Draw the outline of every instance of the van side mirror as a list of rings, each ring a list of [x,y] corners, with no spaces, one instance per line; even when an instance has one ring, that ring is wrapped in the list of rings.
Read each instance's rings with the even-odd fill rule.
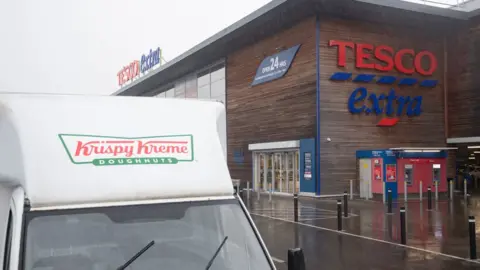
[[[288,270],[306,270],[305,261],[303,251],[301,248],[294,248],[288,250]]]

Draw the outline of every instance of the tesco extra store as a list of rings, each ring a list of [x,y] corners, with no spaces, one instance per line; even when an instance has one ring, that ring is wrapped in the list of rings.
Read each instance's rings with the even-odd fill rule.
[[[437,184],[445,191],[447,178],[456,178],[459,164],[476,163],[475,143],[480,146],[480,128],[474,125],[480,115],[479,96],[475,90],[480,87],[479,62],[480,21],[475,11],[439,8],[401,1],[390,1],[302,0],[273,1],[183,54],[123,86],[115,95],[145,96],[164,98],[196,98],[223,102],[226,107],[228,162],[232,177],[253,188],[283,194],[299,193],[310,196],[335,196],[349,189],[352,182],[354,192],[368,198],[382,193],[381,186],[382,181],[399,196],[406,184],[409,192],[419,192],[419,183],[425,187]]]

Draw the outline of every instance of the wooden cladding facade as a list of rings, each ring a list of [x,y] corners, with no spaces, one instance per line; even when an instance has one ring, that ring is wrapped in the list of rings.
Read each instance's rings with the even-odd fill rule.
[[[348,190],[349,180],[357,180],[355,154],[356,150],[382,149],[396,147],[434,147],[445,146],[444,114],[443,47],[443,37],[424,32],[417,32],[416,29],[357,21],[331,19],[320,21],[320,121],[321,193],[338,193]],[[358,74],[390,75],[399,78],[409,77],[394,70],[385,73],[355,68],[354,50],[347,49],[347,63],[345,67],[338,67],[337,62],[337,47],[329,47],[329,40],[338,40],[377,45],[386,45],[391,47],[396,51],[402,49],[412,49],[416,52],[423,50],[427,50],[433,53],[438,61],[438,67],[434,74],[427,79],[437,79],[439,83],[434,89],[415,86],[382,85],[374,83],[339,82],[328,80],[334,72],[343,71],[353,73],[353,77]],[[390,89],[394,89],[397,96],[422,96],[422,114],[411,118],[402,115],[398,124],[392,127],[376,127],[377,122],[386,114],[379,115],[351,114],[348,109],[347,104],[350,94],[358,87],[364,87],[371,93],[388,95]],[[413,59],[405,56],[403,60],[405,67],[409,68],[413,67]],[[428,78],[413,74],[413,78],[424,79]],[[372,103],[366,100],[365,105],[371,107]],[[430,66],[428,62],[422,64],[426,68]],[[364,62],[377,63],[373,59]],[[331,138],[331,142],[327,142],[326,138]],[[399,104],[394,104],[395,110]]]
[[[320,154],[321,194],[339,194],[348,188],[349,180],[357,180],[356,150],[369,149],[381,149],[395,147],[434,147],[445,146],[444,92],[444,35],[428,32],[418,32],[417,29],[337,19],[321,19],[319,33],[320,107]],[[314,138],[316,134],[316,87],[317,80],[316,45],[316,18],[309,18],[292,27],[238,51],[228,56],[226,68],[227,90],[227,134],[229,167],[233,179],[252,180],[252,153],[248,151],[248,144],[256,143]],[[337,40],[390,46],[396,50],[407,48],[417,51],[424,50],[432,51],[438,61],[438,67],[434,74],[427,78],[439,80],[439,84],[432,88],[424,88],[417,86],[384,86],[373,83],[337,82],[328,80],[332,74],[339,71],[351,72],[355,75],[361,73],[381,75],[383,73],[355,69],[353,50],[347,50],[347,65],[343,68],[337,66],[337,48],[328,46],[330,40]],[[394,87],[397,96],[422,96],[422,114],[411,118],[404,115],[396,126],[388,128],[375,126],[382,116],[360,114],[355,116],[349,112],[347,105],[349,96],[359,86],[367,87],[369,93],[386,94]],[[277,53],[280,48],[288,48],[298,44],[302,44],[288,72],[283,78],[251,87],[258,66],[265,57]],[[244,152],[243,162],[238,162],[233,153]],[[406,77],[394,70],[383,74],[399,77]],[[410,69],[412,60],[404,56],[404,66]],[[427,79],[417,75],[411,75],[416,78]],[[429,63],[423,63],[427,69]]]
[[[450,36],[448,40],[447,69],[448,67],[448,117],[449,125],[448,137],[452,138],[461,137],[475,137],[480,136],[480,125],[477,124],[480,118],[480,25],[480,19],[476,18],[463,27],[459,27],[458,32]]]
[[[252,180],[252,155],[248,150],[248,144],[288,140],[297,140],[301,138],[315,138],[316,104],[316,63],[315,18],[310,18],[289,29],[283,31],[253,45],[244,48],[227,57],[226,77],[227,81],[227,134],[229,167],[233,179]],[[251,86],[257,68],[265,57],[277,53],[280,48],[288,48],[298,44],[302,44],[288,72],[283,78],[263,84]],[[236,163],[232,153],[243,150],[244,158],[242,163]]]

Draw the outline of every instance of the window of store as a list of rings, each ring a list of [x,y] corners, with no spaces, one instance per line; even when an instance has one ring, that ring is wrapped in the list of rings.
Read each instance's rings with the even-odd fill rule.
[[[207,71],[202,72],[197,75],[198,79],[197,78],[198,88],[198,99],[210,99],[210,74],[209,70],[205,70]]]
[[[166,93],[166,97],[169,98],[174,98],[175,96],[175,89],[173,88],[170,89],[165,92]]]
[[[197,80],[196,76],[192,75],[186,78],[186,86],[185,97],[188,98],[192,98],[196,99],[198,95],[197,94]]]
[[[185,94],[186,86],[185,79],[181,79],[175,83],[175,98],[185,98]]]
[[[180,79],[176,82],[174,87],[157,95],[160,98],[164,97],[169,98],[189,98],[205,100],[213,100],[221,102],[225,105],[226,101],[225,99],[226,93],[225,66],[224,62],[216,65],[206,68],[196,73],[191,74]]]

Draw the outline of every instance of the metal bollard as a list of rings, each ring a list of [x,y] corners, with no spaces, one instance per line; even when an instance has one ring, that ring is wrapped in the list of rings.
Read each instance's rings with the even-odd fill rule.
[[[269,200],[271,203],[272,197],[272,187],[270,183],[269,188],[269,193],[268,191],[269,195]]]
[[[386,201],[385,186],[385,182],[383,181],[382,181],[382,188],[383,202],[385,205]]]
[[[388,196],[387,194],[388,200],[388,209],[387,213],[390,214],[392,214],[392,190],[390,189],[388,189]]]
[[[353,200],[353,180],[350,180],[350,200]]]
[[[348,217],[348,198],[346,190],[344,193],[343,203],[345,204],[343,204],[344,208],[344,217]]]
[[[435,199],[437,202],[439,198],[438,195],[439,197],[438,192],[438,181],[435,181]]]
[[[422,202],[423,198],[423,185],[421,180],[419,184],[420,185],[419,188],[420,202]]]
[[[450,180],[449,187],[450,187],[449,192],[449,199],[452,200],[453,200],[453,195],[454,185],[454,181],[452,180]]]
[[[296,248],[294,249],[289,249],[288,252],[287,258],[288,270],[306,270],[305,261],[303,251],[301,248]]]
[[[251,182],[247,181],[247,198],[248,202],[250,198],[250,183]]]
[[[464,180],[464,196],[466,199],[467,195],[467,182],[468,181]]]
[[[337,227],[338,231],[342,231],[342,217],[341,200],[337,200]]]
[[[298,196],[295,192],[294,197],[294,221],[297,222],[298,222]]]
[[[404,201],[407,202],[408,198],[408,188],[407,183],[408,182],[404,181]]]
[[[470,194],[467,194],[466,199],[466,205],[469,206],[470,206],[471,203],[470,198]]]
[[[428,210],[431,211],[432,209],[432,199],[431,188],[429,185],[428,189],[427,198],[428,202],[427,200],[428,204]]]
[[[475,217],[473,216],[469,216],[468,220],[469,224],[469,229],[470,255],[470,259],[475,260],[477,259],[476,242],[475,222]]]
[[[401,244],[406,245],[406,218],[405,207],[401,207],[400,210],[400,220],[401,238]]]

